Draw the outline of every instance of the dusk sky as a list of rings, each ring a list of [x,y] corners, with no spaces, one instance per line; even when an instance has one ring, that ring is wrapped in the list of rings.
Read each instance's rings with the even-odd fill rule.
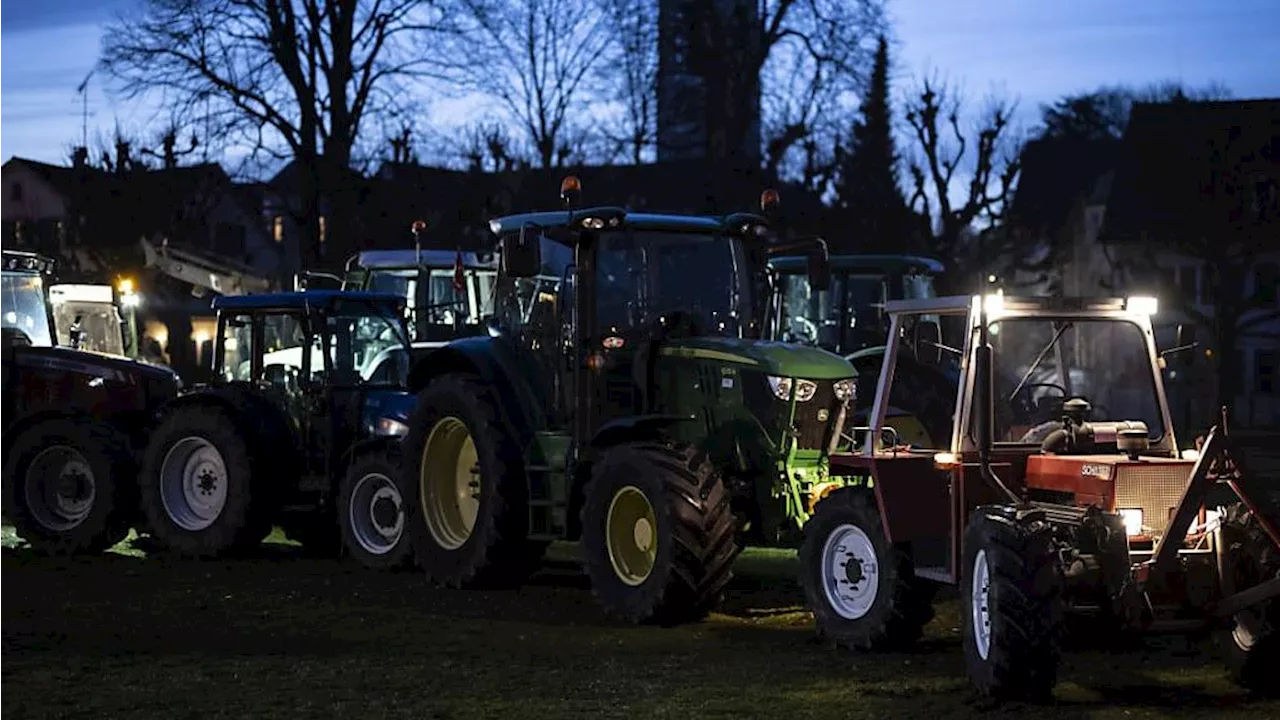
[[[898,91],[911,77],[931,68],[958,82],[975,97],[994,90],[1019,98],[1022,122],[1033,124],[1040,105],[1066,93],[1119,83],[1141,85],[1160,80],[1180,80],[1193,86],[1215,81],[1227,86],[1235,98],[1280,97],[1280,42],[1275,39],[1280,22],[1280,0],[1074,0],[1068,3],[1045,0],[891,0],[889,7],[895,24]],[[131,6],[135,0],[9,0],[0,10],[0,159],[21,156],[48,162],[65,162],[68,147],[81,136],[81,104],[75,90],[97,60],[101,25],[114,11]],[[113,101],[104,95],[100,76],[94,76],[89,93],[89,142],[99,133],[108,134],[117,120],[127,131],[143,129],[152,109]]]

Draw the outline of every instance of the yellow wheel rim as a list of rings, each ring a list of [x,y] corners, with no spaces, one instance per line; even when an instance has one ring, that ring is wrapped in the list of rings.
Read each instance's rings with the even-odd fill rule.
[[[419,493],[422,512],[433,539],[443,548],[453,550],[459,548],[471,537],[478,513],[481,488],[477,453],[474,441],[465,423],[456,417],[446,417],[436,423],[424,444],[420,466]]]
[[[634,486],[625,486],[617,491],[612,498],[606,517],[606,543],[610,561],[617,577],[628,586],[638,586],[648,578],[654,567],[657,551],[657,519],[652,506],[643,492]]]

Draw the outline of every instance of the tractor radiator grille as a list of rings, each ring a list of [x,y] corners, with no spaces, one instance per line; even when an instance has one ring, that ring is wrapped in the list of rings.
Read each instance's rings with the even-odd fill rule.
[[[1126,464],[1119,467],[1115,482],[1116,509],[1142,509],[1144,534],[1161,535],[1170,521],[1172,513],[1180,500],[1192,466],[1188,464]]]
[[[835,412],[834,382],[827,380],[817,381],[817,389],[813,397],[808,402],[798,402],[793,426],[797,434],[797,448],[803,450],[822,449],[826,431]]]

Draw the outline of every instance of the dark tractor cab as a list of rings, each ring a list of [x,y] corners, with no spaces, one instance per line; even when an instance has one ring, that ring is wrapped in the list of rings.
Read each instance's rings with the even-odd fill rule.
[[[389,352],[409,350],[403,298],[387,294],[323,290],[215,298],[213,307],[219,317],[211,382],[191,388],[166,409],[164,421],[150,444],[141,481],[143,510],[159,542],[183,555],[212,556],[260,542],[278,523],[292,539],[313,550],[336,551],[340,535],[347,550],[364,563],[380,566],[405,560],[401,537],[403,510],[392,480],[394,453],[413,402],[399,378],[375,373],[372,365]]]
[[[58,346],[48,289],[54,275],[54,260],[43,256],[6,250],[4,254],[0,301],[3,329],[1,392],[3,399],[3,498],[5,519],[13,523],[19,535],[39,551],[62,554],[102,551],[125,538],[137,519],[136,471],[149,432],[154,428],[158,409],[178,394],[182,382],[171,370],[117,356]]]

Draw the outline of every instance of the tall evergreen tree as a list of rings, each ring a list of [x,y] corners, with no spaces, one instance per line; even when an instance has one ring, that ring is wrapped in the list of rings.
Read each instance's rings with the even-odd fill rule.
[[[892,112],[889,100],[889,62],[887,42],[881,35],[869,84],[861,106],[860,117],[855,121],[846,147],[841,153],[839,177],[836,184],[837,205],[843,212],[845,229],[838,238],[831,238],[833,248],[843,252],[863,252],[892,249],[902,250],[909,242],[908,235],[912,226],[909,211],[898,182],[898,159],[893,138]]]

